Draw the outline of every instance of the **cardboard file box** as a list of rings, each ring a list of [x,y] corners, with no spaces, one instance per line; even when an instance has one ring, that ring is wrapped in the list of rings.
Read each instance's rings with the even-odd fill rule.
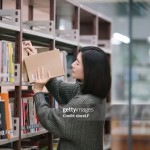
[[[48,71],[50,71],[51,77],[51,78],[60,76],[64,75],[64,71],[63,64],[61,59],[61,55],[59,50],[51,50],[53,51],[49,51],[40,53],[33,55],[31,55],[27,57],[25,57],[25,63],[26,67],[29,80],[30,83],[34,83],[35,81],[35,72],[37,72],[38,67],[42,68],[43,66],[44,72],[44,77],[48,77]]]

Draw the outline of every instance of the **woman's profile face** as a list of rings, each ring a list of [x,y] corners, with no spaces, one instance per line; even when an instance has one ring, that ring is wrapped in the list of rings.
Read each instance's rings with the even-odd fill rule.
[[[83,66],[82,57],[82,53],[80,52],[77,56],[76,62],[75,60],[72,64],[72,74],[73,78],[78,79],[82,81],[84,80]]]

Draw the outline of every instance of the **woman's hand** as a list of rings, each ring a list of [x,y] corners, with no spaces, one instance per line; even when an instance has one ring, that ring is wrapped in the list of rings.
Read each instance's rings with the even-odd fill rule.
[[[24,41],[23,43],[23,47],[26,52],[30,55],[34,55],[37,54],[37,49],[35,49],[32,45],[31,41]]]
[[[50,72],[49,71],[47,72],[48,76],[49,77],[44,77],[44,69],[42,66],[40,69],[39,67],[35,73],[35,83],[33,89],[34,93],[42,92],[42,90],[44,86],[51,78]]]

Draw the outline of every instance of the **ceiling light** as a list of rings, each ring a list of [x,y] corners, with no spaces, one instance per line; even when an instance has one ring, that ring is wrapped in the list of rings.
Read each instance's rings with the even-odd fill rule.
[[[130,38],[126,36],[119,33],[114,33],[113,35],[113,39],[114,38],[119,41],[127,44],[130,43]]]

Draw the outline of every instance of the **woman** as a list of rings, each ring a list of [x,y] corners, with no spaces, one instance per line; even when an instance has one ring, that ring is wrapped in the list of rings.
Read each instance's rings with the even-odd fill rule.
[[[72,65],[72,75],[76,80],[76,84],[70,83],[66,83],[55,78],[51,79],[49,73],[49,78],[43,78],[43,69],[38,69],[36,75],[37,77],[34,86],[34,93],[35,91],[34,99],[36,107],[36,111],[38,115],[40,121],[44,128],[53,134],[60,138],[57,150],[103,150],[103,130],[105,114],[105,99],[108,94],[110,90],[111,82],[110,68],[108,59],[106,53],[98,47],[89,47],[91,46],[79,49],[79,54],[77,55],[77,59]],[[52,95],[57,101],[61,106],[58,108],[50,108],[48,103],[46,101],[41,89],[45,86]],[[29,41],[25,41],[25,50],[30,54],[35,54],[35,49]]]

